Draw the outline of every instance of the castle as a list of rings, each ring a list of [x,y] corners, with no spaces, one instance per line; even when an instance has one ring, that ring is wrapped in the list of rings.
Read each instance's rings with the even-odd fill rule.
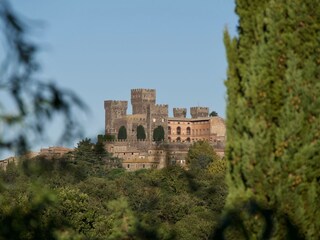
[[[187,108],[173,108],[173,117],[169,117],[168,110],[168,105],[164,105],[156,104],[156,89],[132,89],[131,93],[132,115],[127,115],[128,101],[120,101],[110,100],[104,101],[105,117],[105,134],[113,139],[106,143],[106,149],[114,155],[123,159],[123,167],[129,170],[134,170],[142,168],[162,168],[172,164],[186,165],[185,159],[191,143],[201,140],[205,140],[212,144],[219,155],[223,157],[226,132],[224,119],[217,116],[209,116],[209,108],[205,107],[190,107],[191,118],[187,118]]]

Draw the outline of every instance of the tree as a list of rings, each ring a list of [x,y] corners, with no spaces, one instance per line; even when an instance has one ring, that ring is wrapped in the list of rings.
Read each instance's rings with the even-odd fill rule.
[[[41,81],[37,74],[41,66],[37,58],[38,48],[30,34],[30,26],[17,15],[7,0],[1,0],[0,5],[0,37],[2,45],[2,53],[0,65],[0,94],[6,99],[6,103],[13,103],[8,105],[0,102],[0,155],[3,150],[14,151],[18,153],[23,153],[33,144],[37,143],[45,135],[48,124],[58,116],[62,118],[64,124],[62,130],[60,141],[67,142],[81,133],[81,125],[74,115],[76,109],[85,110],[85,106],[78,96],[68,89],[62,89],[52,82],[46,81]],[[30,182],[26,185],[27,175],[17,185],[4,188],[0,182],[1,193],[0,202],[1,227],[0,234],[0,239],[57,239],[66,235],[67,231],[66,224],[58,225],[55,216],[48,216],[46,211],[56,203],[54,194],[43,186],[35,189]],[[21,185],[25,186],[15,193],[14,189]],[[16,198],[19,201],[11,201]]]
[[[121,126],[118,132],[118,138],[119,140],[123,140],[127,139],[127,131],[125,126]]]
[[[212,111],[209,115],[210,117],[214,117],[219,115],[218,114],[216,111]]]
[[[187,157],[187,164],[189,165],[190,169],[206,169],[210,163],[214,163],[213,162],[218,160],[220,158],[219,157],[212,146],[206,141],[199,141],[192,144],[189,149]]]
[[[106,138],[106,136],[104,135],[98,135],[97,137],[97,141],[94,145],[94,150],[96,154],[101,156],[102,157],[106,157],[108,154],[105,148]]]
[[[137,139],[140,140],[144,140],[146,139],[146,135],[144,127],[141,125],[140,124],[137,128]]]
[[[75,158],[78,160],[90,160],[93,156],[94,145],[89,138],[85,138],[77,143],[77,147],[75,149]]]
[[[300,1],[296,0],[288,1],[281,0],[277,1],[265,0],[246,1],[236,0],[236,11],[239,17],[239,24],[238,28],[239,36],[231,39],[226,31],[225,36],[225,43],[227,51],[228,65],[228,77],[226,82],[228,99],[227,114],[227,149],[229,194],[227,204],[231,208],[237,206],[237,203],[252,200],[264,208],[273,209],[276,214],[273,218],[274,232],[271,231],[273,238],[278,239],[288,236],[285,222],[281,216],[286,216],[299,230],[301,235],[307,239],[320,239],[320,217],[320,188],[319,181],[320,153],[320,99],[318,95],[320,91],[320,66],[319,62],[320,46],[319,36],[320,26],[320,5],[314,0]],[[244,224],[249,227],[250,235],[254,238],[262,232],[261,228],[262,222],[256,219],[252,221],[248,220]]]
[[[153,134],[153,140],[158,142],[159,141],[163,141],[164,139],[165,134],[164,130],[162,126],[158,126],[158,127],[154,129]]]
[[[2,125],[0,135],[0,150],[4,149],[22,152],[28,149],[31,143],[35,143],[45,132],[48,123],[56,117],[60,115],[64,120],[64,129],[61,136],[61,141],[67,141],[81,132],[80,124],[73,115],[75,109],[85,109],[84,103],[71,91],[60,88],[53,83],[39,80],[37,74],[41,66],[37,59],[38,47],[31,39],[29,25],[18,16],[10,6],[8,1],[0,1],[0,25],[1,29],[0,38],[3,45],[4,52],[0,66],[1,77],[0,82],[0,94],[6,96],[8,101],[13,103],[10,107],[0,103],[0,125]]]

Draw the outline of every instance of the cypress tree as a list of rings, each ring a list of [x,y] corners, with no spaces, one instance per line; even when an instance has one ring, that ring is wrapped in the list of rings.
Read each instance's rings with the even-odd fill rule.
[[[227,201],[227,207],[233,208],[238,203],[252,199],[261,206],[275,210],[278,214],[274,219],[273,237],[280,239],[290,236],[286,233],[285,224],[281,224],[280,216],[287,216],[306,239],[320,239],[320,104],[320,5],[318,1],[312,0],[236,0],[236,12],[239,17],[238,36],[232,39],[226,31],[224,39],[227,52],[228,64],[228,76],[226,82],[228,99],[227,108],[227,143],[226,156],[228,160],[228,175],[229,195]],[[256,218],[254,221],[247,221],[252,230],[251,235],[259,234],[254,226],[260,225]]]
[[[165,134],[164,130],[162,126],[158,126],[158,127],[154,129],[153,133],[153,137],[154,141],[163,141],[165,136]]]
[[[144,140],[146,139],[146,135],[144,127],[141,125],[140,124],[137,128],[137,139],[140,140]]]
[[[126,126],[121,126],[119,129],[118,134],[118,138],[119,140],[123,140],[127,139],[127,131],[125,127]]]

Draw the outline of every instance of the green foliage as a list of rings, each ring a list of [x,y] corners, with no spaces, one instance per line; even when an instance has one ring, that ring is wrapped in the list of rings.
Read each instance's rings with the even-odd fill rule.
[[[216,111],[212,111],[209,115],[210,117],[214,117],[219,115],[218,114]]]
[[[227,192],[224,182],[224,178],[204,170],[197,173],[192,173],[179,167],[171,167],[160,170],[147,170],[132,172],[126,172],[122,169],[114,169],[106,170],[104,175],[100,175],[92,170],[95,165],[84,164],[85,160],[78,160],[75,154],[74,158],[49,160],[39,158],[30,160],[16,166],[12,164],[10,172],[15,172],[13,179],[0,174],[0,181],[6,179],[6,188],[1,193],[0,213],[6,213],[14,219],[18,217],[9,209],[17,209],[16,206],[22,209],[17,212],[22,220],[20,227],[15,231],[20,234],[21,230],[26,236],[40,236],[37,239],[195,239],[208,238],[217,221],[221,214]],[[37,219],[38,234],[47,233],[44,238],[39,235],[35,235],[33,227],[24,228],[29,224],[24,215],[29,213]],[[78,143],[79,148],[85,148],[90,149],[91,143],[88,138]],[[37,213],[32,206],[33,198],[37,199],[35,206],[43,206]],[[40,182],[42,190],[30,187],[33,182]],[[191,220],[197,223],[192,229],[188,229]],[[53,200],[48,202],[43,201],[42,194]],[[85,177],[79,177],[79,168],[83,171]],[[0,236],[9,236],[0,231]],[[7,218],[1,218],[5,221],[10,222]],[[52,189],[48,193],[45,189]],[[27,237],[21,239],[33,239]],[[13,231],[11,236],[15,236]]]
[[[144,140],[146,139],[146,135],[144,127],[141,125],[140,124],[137,128],[137,139],[140,140]]]
[[[108,154],[105,148],[106,141],[106,137],[104,136],[98,135],[96,144],[94,146],[94,152],[102,157],[106,157]]]
[[[0,205],[0,221],[1,225],[0,232],[0,239],[58,239],[60,231],[65,225],[59,225],[55,216],[51,216],[46,214],[49,208],[54,206],[57,200],[54,194],[50,191],[42,186],[33,184],[19,184],[15,185],[11,185],[1,190]]]
[[[227,163],[225,159],[219,159],[221,158],[217,159],[208,165],[208,170],[211,174],[218,175],[224,175],[226,173],[227,167]]]
[[[219,156],[216,153],[213,147],[206,141],[200,141],[193,143],[189,149],[187,157],[187,163],[190,169],[205,169],[207,168],[209,164],[213,163],[215,161],[219,160]]]
[[[127,139],[127,131],[125,127],[126,126],[121,126],[118,132],[118,138],[119,140],[123,140]]]
[[[162,126],[158,126],[158,127],[154,129],[153,134],[153,140],[157,142],[163,141],[165,136],[165,134],[164,130]]]
[[[116,139],[115,135],[112,135],[109,134],[105,135],[105,140],[108,141],[112,141]]]
[[[319,35],[320,27],[320,6],[317,2],[312,0],[300,1],[296,0],[288,1],[281,0],[277,1],[266,0],[260,1],[238,1],[236,11],[239,16],[239,36],[231,39],[226,31],[225,36],[225,43],[227,50],[228,66],[228,78],[226,82],[228,99],[227,116],[227,151],[229,188],[228,205],[232,209],[239,201],[244,202],[251,198],[260,206],[270,209],[274,209],[277,214],[273,217],[274,229],[271,237],[277,239],[285,239],[287,232],[285,222],[281,216],[287,216],[296,226],[306,239],[319,239],[320,220],[320,191],[319,178],[320,160],[319,156],[320,142],[320,99],[318,95],[320,91],[319,77],[320,73],[319,55],[320,47]],[[256,238],[259,234],[264,221],[250,221],[248,217],[244,217],[246,227],[250,226],[250,238]]]
[[[110,156],[106,151],[104,147],[104,143],[103,139],[99,138],[96,144],[92,143],[91,139],[85,138],[78,143],[73,155],[74,160],[73,162],[75,169],[77,169],[79,177],[84,177],[88,175],[96,175],[101,176],[106,174],[106,170],[114,168],[121,167],[121,163],[120,159]],[[90,172],[87,171],[90,170]]]

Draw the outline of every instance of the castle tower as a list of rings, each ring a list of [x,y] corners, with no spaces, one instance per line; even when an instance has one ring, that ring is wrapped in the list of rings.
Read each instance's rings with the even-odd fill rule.
[[[169,108],[167,104],[157,104],[151,107],[150,106],[151,112],[151,127],[150,136],[152,136],[151,139],[153,139],[153,130],[158,127],[160,126],[163,127],[165,133],[164,140],[166,140],[168,136],[167,131],[168,133],[168,110]]]
[[[108,101],[104,101],[105,115],[105,134],[115,135],[118,133],[117,132],[114,126],[114,123],[116,119],[119,119],[125,116],[126,116],[127,112],[128,102],[126,101],[120,101],[106,100]]]
[[[173,113],[175,118],[186,118],[187,110],[186,108],[173,108]]]
[[[156,99],[156,90],[154,89],[132,89],[131,92],[131,98],[132,110],[132,114],[146,114],[148,105],[153,106],[155,105]]]
[[[207,107],[192,107],[191,106],[190,111],[192,118],[208,117],[209,113],[209,108]]]

